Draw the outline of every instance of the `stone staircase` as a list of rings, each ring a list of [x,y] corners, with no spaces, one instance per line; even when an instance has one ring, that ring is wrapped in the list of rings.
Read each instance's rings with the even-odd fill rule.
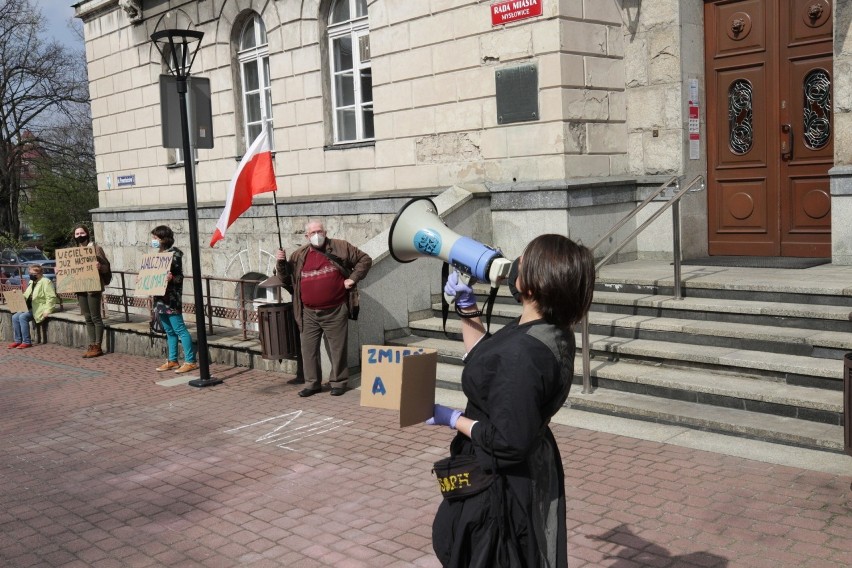
[[[635,262],[603,268],[598,280],[590,321],[592,394],[582,394],[581,331],[576,332],[575,383],[569,399],[570,408],[833,452],[843,452],[843,355],[852,349],[852,267],[818,267],[802,270],[740,269],[684,267],[683,300],[674,299],[670,263],[660,262]],[[442,389],[460,389],[462,346],[459,322],[452,314],[447,323],[448,338],[442,331],[440,303],[434,303],[432,313],[410,322],[408,330],[399,330],[386,336],[389,344],[436,348],[439,353],[438,386]],[[492,332],[520,314],[520,308],[502,288],[492,318]]]

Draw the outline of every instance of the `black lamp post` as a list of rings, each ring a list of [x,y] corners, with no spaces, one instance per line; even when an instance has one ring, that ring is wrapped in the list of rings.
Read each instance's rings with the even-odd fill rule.
[[[163,58],[168,64],[170,73],[175,77],[179,100],[189,228],[197,334],[197,355],[200,373],[200,378],[189,381],[189,385],[195,387],[205,387],[222,383],[222,379],[215,379],[210,376],[208,349],[206,331],[198,234],[197,211],[191,149],[187,105],[187,79],[201,43],[203,32],[191,30],[169,29],[155,32],[150,37]]]

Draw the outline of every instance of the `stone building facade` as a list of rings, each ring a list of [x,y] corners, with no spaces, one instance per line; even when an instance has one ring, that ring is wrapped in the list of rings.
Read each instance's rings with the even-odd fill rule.
[[[831,164],[803,199],[824,220],[828,203],[830,227],[817,253],[839,264],[852,263],[852,1],[748,0],[725,4],[700,0],[529,0],[502,2],[467,0],[81,0],[75,10],[84,23],[101,205],[95,213],[96,232],[119,266],[130,270],[153,225],[168,222],[186,244],[186,194],[180,152],[162,147],[159,80],[166,67],[149,36],[160,29],[187,28],[205,32],[191,74],[210,80],[214,148],[196,150],[196,190],[201,243],[206,243],[223,206],[228,183],[253,134],[264,123],[272,129],[282,244],[289,249],[303,243],[302,229],[309,216],[323,219],[332,234],[362,245],[385,230],[402,204],[414,195],[438,195],[451,188],[467,191],[487,212],[475,235],[462,225],[455,230],[501,247],[509,257],[517,255],[532,235],[557,231],[591,245],[655,187],[677,175],[685,184],[699,175],[712,178],[707,191],[687,194],[681,205],[682,247],[685,258],[713,254],[709,228],[718,214],[711,196],[728,186],[712,184],[713,164],[708,165],[707,134],[727,137],[729,101],[708,91],[708,39],[729,24],[731,41],[759,39],[772,44],[772,26],[781,16],[757,15],[755,4],[772,4],[778,12],[804,18],[805,29],[828,30],[831,103],[820,110],[831,122]],[[228,278],[270,273],[279,233],[268,193],[228,231],[225,241],[201,253],[204,270]],[[673,236],[668,214],[621,252],[625,258],[670,258]],[[645,220],[662,203],[656,200],[632,225]]]

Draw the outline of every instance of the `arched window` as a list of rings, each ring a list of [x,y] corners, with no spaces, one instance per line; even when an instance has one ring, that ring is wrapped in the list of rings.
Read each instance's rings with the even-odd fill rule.
[[[272,124],[272,111],[268,46],[265,26],[258,15],[253,14],[245,23],[240,34],[238,55],[242,92],[243,127],[246,150],[259,134],[265,124],[268,130],[271,144],[274,148]]]
[[[334,131],[334,143],[342,143],[374,139],[372,81],[367,4],[367,0],[335,0],[330,7],[327,27],[330,76]]]

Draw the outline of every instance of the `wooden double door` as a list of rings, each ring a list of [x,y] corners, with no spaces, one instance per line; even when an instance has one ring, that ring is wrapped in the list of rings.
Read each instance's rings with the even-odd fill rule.
[[[717,0],[705,2],[705,44],[708,140],[708,200],[709,254],[716,255],[831,257],[831,205],[828,170],[833,165],[832,104],[832,22],[833,2],[829,0]]]

